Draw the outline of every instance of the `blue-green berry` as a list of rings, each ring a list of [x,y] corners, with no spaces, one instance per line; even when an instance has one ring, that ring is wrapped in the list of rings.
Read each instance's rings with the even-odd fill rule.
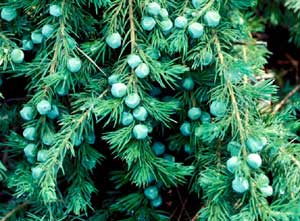
[[[114,83],[118,83],[119,79],[119,75],[115,74],[112,74],[112,75],[108,77],[108,81],[109,85],[113,85]]]
[[[64,84],[59,84],[55,89],[56,93],[60,96],[64,96],[68,94],[69,92],[69,87],[63,83]]]
[[[199,38],[203,35],[204,31],[204,29],[203,25],[197,22],[195,22],[191,23],[188,27],[188,31],[191,37],[195,39],[198,38]]]
[[[210,106],[210,113],[213,115],[217,117],[222,117],[226,114],[227,110],[227,106],[226,103],[225,103],[221,101],[213,101],[211,105]]]
[[[114,32],[116,33],[113,33],[109,35],[106,37],[106,41],[107,45],[113,49],[119,48],[120,47],[122,43],[122,39],[120,34],[118,32]]]
[[[175,27],[179,29],[182,29],[186,27],[188,23],[188,21],[186,17],[182,16],[178,16],[175,20]]]
[[[36,157],[37,151],[37,146],[34,144],[28,144],[24,149],[24,153],[27,158],[32,158]]]
[[[72,58],[69,58],[67,62],[67,68],[70,72],[74,73],[79,72],[82,66],[82,60],[81,62],[80,58],[76,57]]]
[[[267,142],[265,137],[261,137],[255,136],[257,137],[251,136],[247,138],[246,143],[247,148],[252,152],[257,152],[262,150],[263,149]]]
[[[206,2],[206,0],[192,0],[192,4],[194,8],[199,9],[204,6],[204,5]]]
[[[201,109],[196,107],[192,107],[194,108],[189,109],[188,113],[188,117],[192,120],[198,120],[201,116]]]
[[[148,135],[149,130],[147,126],[142,124],[138,124],[134,126],[133,131],[133,135],[135,138],[136,139],[141,140],[145,139]]]
[[[127,61],[128,65],[132,68],[134,69],[135,68],[140,64],[142,63],[142,61],[139,55],[133,54],[132,54],[128,56]]]
[[[141,99],[139,95],[136,93],[131,93],[133,94],[128,94],[125,98],[125,103],[129,108],[133,109],[137,107],[140,103]]]
[[[53,34],[54,30],[54,29],[53,25],[49,24],[47,24],[43,26],[42,29],[42,35],[47,38],[48,38]]]
[[[13,20],[17,17],[17,13],[16,9],[8,7],[4,7],[1,11],[1,18],[6,21],[9,22]]]
[[[166,19],[166,20],[161,21],[160,26],[161,30],[166,33],[168,33],[173,27],[173,23],[170,19]]]
[[[228,143],[227,146],[227,152],[228,150],[231,154],[231,156],[238,156],[240,152],[241,148],[241,144],[235,141],[232,141]]]
[[[121,118],[121,123],[123,126],[127,126],[131,124],[134,120],[133,115],[131,113],[127,112],[123,112]]]
[[[69,36],[67,37],[66,38],[67,42],[71,50],[74,50],[76,48],[77,44],[77,43],[74,38],[73,38]]]
[[[165,151],[165,145],[163,143],[159,142],[154,142],[152,146],[152,149],[155,155],[157,156],[162,155]]]
[[[228,171],[232,173],[234,173],[239,166],[240,166],[241,162],[238,157],[234,156],[232,157],[231,158],[227,160],[226,165]]]
[[[146,16],[142,18],[141,24],[142,28],[146,31],[150,31],[155,27],[156,23],[155,19],[151,17],[147,16]]]
[[[34,114],[34,110],[33,108],[29,106],[27,106],[23,107],[20,111],[20,115],[22,118],[23,119],[27,121],[29,121],[33,119]]]
[[[136,108],[133,111],[133,117],[137,120],[141,121],[145,121],[146,120],[148,116],[148,112],[147,111],[143,106],[140,106]]]
[[[41,167],[37,166],[32,168],[31,167],[32,175],[33,179],[35,180],[39,180],[42,176],[44,172],[44,171]]]
[[[160,95],[162,92],[160,88],[161,87],[152,87],[149,93],[152,97],[156,97]]]
[[[23,134],[24,138],[28,139],[26,140],[34,141],[36,137],[36,128],[34,127],[28,127],[24,129]]]
[[[256,180],[256,181],[258,188],[265,187],[269,185],[270,181],[269,179],[265,174],[261,173],[262,174],[259,174]]]
[[[180,126],[180,130],[183,136],[190,136],[191,134],[191,124],[189,122],[185,122]]]
[[[162,20],[164,20],[168,18],[169,17],[169,13],[168,13],[167,9],[163,8],[161,8],[159,12],[159,15]]]
[[[151,203],[150,201],[152,207],[157,208],[161,206],[163,201],[162,200],[161,196],[158,196],[156,199],[152,200],[151,199]]]
[[[159,195],[159,191],[157,187],[155,186],[150,186],[146,188],[145,187],[144,193],[145,197],[150,200],[152,200],[156,199]]]
[[[216,11],[210,10],[212,11],[207,11],[205,15],[204,16],[204,20],[209,27],[215,27],[219,25],[221,17],[219,13]]]
[[[31,40],[27,40],[26,39],[22,40],[22,48],[24,51],[28,51],[32,50],[34,46],[32,41]]]
[[[38,112],[39,112],[40,115],[44,115],[48,114],[51,110],[52,107],[50,102],[46,100],[42,100],[38,103],[37,103],[36,107]]]
[[[59,110],[57,106],[56,105],[52,105],[51,108],[51,110],[47,113],[47,117],[51,119],[56,119],[59,115]]]
[[[204,66],[210,65],[212,63],[213,59],[213,55],[211,51],[207,51],[204,55],[204,56],[201,61],[201,64]]]
[[[243,177],[241,177],[237,176],[232,182],[232,187],[234,191],[238,193],[242,193],[246,192],[249,188],[249,184],[248,180]]]
[[[124,97],[127,93],[127,86],[123,83],[114,83],[111,88],[111,92],[113,96],[113,97],[118,98]]]
[[[211,117],[209,113],[201,111],[203,112],[201,112],[200,121],[203,123],[210,123],[211,121]]]
[[[147,64],[143,63],[141,63],[141,65],[140,63],[136,69],[135,68],[135,73],[138,78],[144,78],[149,75],[150,71],[149,66]]]
[[[49,10],[50,15],[55,16],[53,17],[58,17],[62,15],[62,10],[60,6],[58,5],[57,5],[53,4],[55,5],[50,5]]]
[[[273,190],[272,186],[268,185],[269,186],[266,186],[259,188],[261,192],[264,197],[268,197],[273,195]]]
[[[190,77],[186,77],[188,78],[183,79],[182,84],[183,89],[184,89],[188,91],[192,90],[194,88],[195,84],[192,78]]]
[[[12,62],[17,63],[15,64],[19,64],[23,62],[24,60],[24,56],[25,58],[24,52],[20,49],[13,49],[11,53],[11,58]]]
[[[54,134],[53,132],[46,132],[46,134],[45,132],[41,138],[43,144],[46,145],[50,146],[54,144],[55,143],[55,139]]]
[[[42,162],[42,163],[46,161],[47,161],[47,160],[49,156],[48,150],[39,150],[37,154],[37,160],[38,162]]]
[[[34,44],[41,44],[43,40],[44,37],[43,37],[42,33],[38,31],[35,31],[31,33],[31,39]]]
[[[254,169],[256,169],[260,168],[262,164],[262,160],[259,154],[253,153],[251,155],[250,153],[247,157],[247,162],[250,167]]]
[[[146,8],[147,13],[153,16],[156,16],[160,13],[161,7],[158,3],[154,2],[152,2],[148,4]]]
[[[146,54],[150,57],[155,60],[158,60],[161,56],[161,54],[159,50],[155,48],[149,47],[146,49]]]
[[[184,147],[184,152],[188,154],[192,154],[194,152],[194,148],[192,148],[189,144],[185,144]]]
[[[80,146],[83,140],[83,137],[81,136],[76,132],[72,134],[71,139],[71,143],[75,146]]]
[[[169,154],[164,154],[163,157],[164,159],[171,162],[175,162],[175,157],[173,155]]]
[[[96,139],[95,133],[92,132],[90,133],[86,136],[86,140],[88,144],[92,144],[91,145],[95,143]]]

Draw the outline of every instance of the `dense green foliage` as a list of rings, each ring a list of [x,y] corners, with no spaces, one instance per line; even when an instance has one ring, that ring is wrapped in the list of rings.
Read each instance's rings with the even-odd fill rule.
[[[1,1],[0,38],[0,63],[3,95],[0,106],[0,126],[1,144],[0,181],[7,199],[0,200],[0,215],[3,220],[202,220],[216,221],[221,220],[300,220],[300,148],[298,144],[296,110],[295,106],[284,108],[273,107],[271,103],[278,103],[277,88],[272,80],[264,78],[264,70],[269,54],[265,44],[253,38],[252,32],[260,30],[261,25],[254,12],[258,3],[254,0],[153,0],[7,0]],[[184,208],[184,202],[176,202],[172,193],[184,188],[193,199],[193,208]],[[285,3],[287,9],[299,14],[300,4],[292,0]],[[174,216],[172,203],[181,205],[183,209]],[[10,81],[19,97],[10,99]],[[293,39],[297,44],[300,31],[293,27]],[[261,3],[259,9],[266,7],[266,12],[280,14]],[[297,26],[299,22],[295,16],[292,24]]]

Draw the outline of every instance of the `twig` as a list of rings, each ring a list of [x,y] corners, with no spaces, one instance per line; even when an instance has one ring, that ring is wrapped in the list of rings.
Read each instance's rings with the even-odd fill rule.
[[[27,206],[29,202],[27,201],[19,205],[6,214],[1,220],[1,221],[5,221],[7,220],[15,213],[19,210]]]
[[[188,199],[187,197],[183,203],[183,201],[180,193],[177,187],[176,190],[181,204],[182,205],[179,215],[177,219],[177,221],[180,221],[183,213],[185,210],[185,212],[189,219],[191,218],[188,213],[185,209],[185,204],[186,206],[187,200]]]
[[[196,221],[199,215],[199,212],[197,212],[194,217],[193,217],[191,221]]]
[[[281,102],[276,105],[272,113],[273,115],[277,113],[288,101],[300,88],[300,84],[296,86],[291,92],[287,94]]]

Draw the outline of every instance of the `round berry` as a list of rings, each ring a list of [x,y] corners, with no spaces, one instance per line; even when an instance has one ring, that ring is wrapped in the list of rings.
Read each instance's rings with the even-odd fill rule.
[[[198,38],[202,36],[204,32],[204,28],[203,25],[197,22],[195,22],[191,23],[188,27],[188,31],[191,37],[195,39],[196,38]]]
[[[166,20],[161,21],[160,26],[161,30],[166,33],[170,31],[173,27],[173,23],[170,19],[166,19]]]
[[[150,70],[147,64],[143,63],[141,63],[141,65],[140,63],[136,69],[135,68],[135,73],[138,78],[144,78],[149,75],[150,71]]]
[[[228,143],[227,146],[227,152],[228,150],[231,154],[231,156],[238,156],[240,152],[241,148],[241,144],[235,141],[232,141]]]
[[[254,169],[258,169],[262,164],[262,160],[259,154],[253,153],[251,155],[250,153],[247,157],[247,162],[250,167]]]
[[[69,36],[67,37],[66,38],[67,42],[70,48],[70,49],[74,50],[77,45],[77,43],[74,38],[73,38]]]
[[[203,123],[210,123],[211,121],[211,117],[209,113],[201,111],[203,112],[201,112],[200,121]]]
[[[20,49],[13,49],[11,53],[11,59],[14,63],[19,64],[23,62],[24,60],[24,52]]]
[[[234,173],[236,169],[240,166],[241,163],[238,157],[234,156],[232,157],[231,158],[227,160],[226,165],[227,168],[229,172]]]
[[[217,117],[222,117],[226,114],[227,110],[227,107],[225,103],[220,101],[213,101],[211,105],[210,106],[210,110],[211,114]]]
[[[203,6],[206,2],[206,0],[192,0],[192,4],[194,8],[199,9],[203,7]]]
[[[154,142],[152,146],[152,149],[155,155],[157,156],[162,155],[165,151],[165,145],[163,143],[159,142]]]
[[[106,42],[110,48],[111,47],[113,49],[119,48],[121,46],[122,40],[121,36],[118,32],[114,32],[116,33],[113,33],[107,36],[106,38]]]
[[[58,85],[55,89],[56,93],[60,96],[64,96],[68,94],[69,93],[69,89],[68,86],[63,83],[63,84]]]
[[[118,83],[119,79],[119,75],[115,74],[112,74],[112,75],[108,77],[108,81],[109,85],[113,85],[114,83]]]
[[[133,111],[133,117],[137,120],[141,121],[145,121],[148,116],[148,112],[147,111],[143,106],[140,106],[136,108]]]
[[[135,68],[140,64],[142,63],[142,61],[139,55],[133,54],[132,54],[128,56],[127,61],[128,65],[132,68],[134,69]]]
[[[27,121],[29,121],[33,119],[34,114],[34,110],[33,108],[29,106],[27,106],[23,107],[20,111],[20,115],[22,118],[23,119]]]
[[[161,95],[162,92],[160,88],[158,87],[152,87],[150,91],[149,90],[149,94],[153,97],[156,97],[160,95]]]
[[[188,144],[185,144],[184,147],[184,152],[188,154],[192,154],[194,151],[192,147]]]
[[[150,186],[146,188],[145,187],[144,193],[145,197],[150,200],[152,200],[156,199],[159,195],[159,191],[157,187],[155,186]]]
[[[121,123],[123,126],[127,126],[131,124],[132,123],[134,119],[132,114],[127,112],[123,112],[122,115],[121,119]]]
[[[262,173],[261,175],[260,173],[256,180],[257,184],[257,185],[259,188],[268,186],[270,182],[269,178],[264,174]]]
[[[188,113],[188,117],[192,120],[198,120],[201,116],[201,109],[196,107],[192,107],[194,108],[189,109]]]
[[[44,115],[48,114],[51,110],[52,107],[50,102],[46,100],[42,100],[36,105],[37,111],[38,111],[40,115]]]
[[[54,32],[54,28],[53,25],[49,24],[47,24],[43,26],[42,29],[42,35],[47,38],[49,38],[52,34]]]
[[[262,150],[266,144],[267,142],[265,137],[254,137],[251,136],[247,138],[246,143],[247,148],[252,152],[257,152]]]
[[[38,162],[42,162],[42,163],[46,161],[47,161],[48,157],[49,157],[48,150],[39,150],[37,154],[37,160]]]
[[[212,63],[213,59],[213,54],[209,51],[207,51],[204,55],[204,57],[202,59],[201,64],[204,66],[210,65]]]
[[[96,138],[95,134],[93,133],[89,133],[86,137],[86,139],[87,143],[93,145],[91,144],[95,144]]]
[[[145,139],[148,135],[148,131],[149,131],[147,126],[142,124],[138,124],[134,126],[133,131],[133,135],[136,139],[141,140]]]
[[[59,115],[59,110],[57,106],[56,105],[52,105],[51,108],[51,110],[47,113],[47,117],[51,119],[56,119]]]
[[[168,11],[166,10],[168,9],[162,8],[161,8],[159,12],[159,15],[162,20],[167,19],[169,15]]]
[[[152,2],[148,4],[146,9],[147,13],[151,15],[156,16],[160,13],[161,7],[159,4],[155,2]]]
[[[186,77],[188,78],[183,79],[182,83],[182,87],[186,90],[189,91],[193,89],[195,85],[195,84],[192,78],[190,77]]]
[[[34,164],[36,161],[36,157],[26,157],[28,162],[31,164]]]
[[[155,208],[157,208],[161,206],[162,204],[162,200],[161,196],[158,196],[157,198],[151,201],[151,206]]]
[[[191,134],[191,124],[189,122],[185,122],[180,126],[180,130],[183,136],[190,136]]]
[[[204,17],[204,19],[206,23],[209,27],[214,27],[218,26],[220,21],[221,17],[217,11],[214,11],[213,10],[206,12],[206,13]]]
[[[124,97],[126,95],[127,91],[127,86],[123,83],[115,83],[112,85],[111,92],[113,96],[113,97],[118,98]]]
[[[50,5],[49,9],[50,15],[55,16],[53,17],[58,17],[62,15],[62,10],[60,6],[58,5]]]
[[[26,140],[34,141],[36,137],[36,131],[35,127],[28,127],[24,129],[23,134],[24,138],[28,139]]]
[[[262,194],[264,197],[268,197],[273,195],[273,190],[272,186],[268,185],[268,186],[261,187],[260,190]]]
[[[42,168],[38,166],[31,168],[32,174],[33,179],[35,180],[39,180],[42,176],[44,172]]]
[[[175,21],[175,27],[179,29],[182,29],[186,27],[188,22],[187,18],[183,16],[180,16],[176,18]]]
[[[137,93],[131,93],[133,94],[128,94],[125,98],[125,103],[129,108],[133,109],[137,107],[140,103],[141,100],[140,97]]]
[[[82,136],[81,136],[77,133],[76,132],[72,134],[71,139],[71,143],[75,146],[80,146],[83,140]]]
[[[67,62],[67,68],[70,72],[75,73],[79,71],[80,71],[80,70],[82,66],[82,60],[81,62],[80,58],[76,57],[72,58],[69,58]]]
[[[146,54],[151,58],[155,60],[158,60],[161,56],[161,54],[159,50],[155,48],[149,47],[146,49]]]
[[[22,49],[26,51],[28,51],[32,50],[34,46],[32,41],[31,40],[27,40],[26,39],[22,40]]]
[[[55,142],[55,138],[53,132],[48,132],[44,133],[42,137],[41,136],[42,142],[45,146],[46,145],[50,146],[54,144]]]
[[[141,22],[142,28],[146,31],[150,31],[155,27],[156,23],[155,19],[151,17],[147,16],[146,16],[144,17],[143,17]]]
[[[42,33],[38,31],[35,31],[31,33],[31,39],[34,44],[41,44],[43,40],[43,36]]]
[[[9,22],[13,20],[17,17],[17,13],[16,9],[8,7],[4,7],[1,11],[1,18],[6,21]]]
[[[175,162],[175,157],[172,155],[168,154],[164,154],[163,157],[164,159],[171,162]]]
[[[235,192],[239,193],[243,193],[249,189],[249,184],[248,180],[242,177],[235,177],[235,178],[232,182],[232,187]]]
[[[36,157],[37,152],[37,148],[35,144],[28,144],[24,149],[24,153],[27,158],[32,158]]]

